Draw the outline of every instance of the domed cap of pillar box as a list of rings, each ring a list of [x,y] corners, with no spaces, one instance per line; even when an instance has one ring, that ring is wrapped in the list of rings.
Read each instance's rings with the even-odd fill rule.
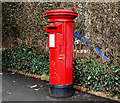
[[[72,21],[73,23],[73,18],[74,20],[77,16],[77,12],[69,10],[63,9],[55,9],[57,10],[52,10],[45,13],[45,16],[49,17],[47,18],[50,19],[49,22],[62,21]]]

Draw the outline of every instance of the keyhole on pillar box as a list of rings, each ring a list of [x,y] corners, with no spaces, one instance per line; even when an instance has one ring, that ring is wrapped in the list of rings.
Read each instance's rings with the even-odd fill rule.
[[[63,51],[60,52],[63,53]]]

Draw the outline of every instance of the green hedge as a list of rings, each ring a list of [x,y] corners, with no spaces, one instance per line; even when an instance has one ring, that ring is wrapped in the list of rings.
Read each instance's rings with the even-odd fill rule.
[[[86,87],[88,89],[86,90],[100,91],[109,92],[111,96],[117,95],[120,99],[120,71],[119,66],[117,66],[112,60],[109,64],[108,62],[109,67],[98,66],[98,65],[91,61],[87,62],[84,64],[81,62],[79,58],[77,59],[78,58],[74,59],[73,65],[74,73],[73,71],[74,78],[74,82],[81,85],[82,86]]]
[[[26,72],[35,73],[42,74],[44,73],[49,74],[49,57],[42,57],[44,56],[39,54],[38,56],[35,52],[33,52],[32,48],[28,48],[27,45],[23,44],[22,45],[15,47],[12,48],[8,50],[5,50],[2,54],[2,63],[4,67],[15,68],[19,70],[21,70]]]
[[[95,91],[105,91],[109,92],[111,96],[117,95],[120,99],[120,71],[119,66],[115,65],[117,64],[113,62],[115,61],[112,61],[106,65],[108,65],[108,67],[99,66],[93,62],[91,61],[84,63],[81,62],[80,58],[74,58],[73,61],[73,73],[74,83],[80,84],[82,86],[87,88],[87,90],[91,90],[91,89]],[[49,57],[43,57],[42,55],[38,55],[34,52],[33,52],[32,48],[28,48],[28,46],[24,44],[19,46],[11,48],[11,49],[3,51],[2,56],[2,63],[4,67],[11,68],[15,68],[22,71],[27,72],[41,74],[45,73],[49,75]]]

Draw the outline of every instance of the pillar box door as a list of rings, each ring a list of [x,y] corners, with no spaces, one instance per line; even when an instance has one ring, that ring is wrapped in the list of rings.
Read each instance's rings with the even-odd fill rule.
[[[59,97],[66,97],[70,96],[74,94],[73,85],[73,63],[72,65],[73,61],[73,18],[74,20],[76,16],[77,18],[77,12],[76,12],[69,10],[62,9],[58,9],[56,10],[52,10],[45,13],[45,16],[47,16],[49,20],[49,25],[46,26],[46,30],[48,33],[48,45],[50,49],[50,83],[49,81],[50,86],[50,90],[49,92],[50,96]]]

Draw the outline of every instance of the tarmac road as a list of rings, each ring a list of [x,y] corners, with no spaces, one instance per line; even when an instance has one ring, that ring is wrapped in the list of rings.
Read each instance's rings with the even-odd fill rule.
[[[75,91],[75,93],[72,97],[64,98],[53,98],[49,97],[48,93],[49,89],[49,83],[45,81],[42,81],[38,79],[28,77],[18,74],[12,74],[12,73],[7,71],[3,71],[2,80],[2,101],[103,101],[110,102],[112,101],[104,98],[99,97],[86,93],[78,91]]]

